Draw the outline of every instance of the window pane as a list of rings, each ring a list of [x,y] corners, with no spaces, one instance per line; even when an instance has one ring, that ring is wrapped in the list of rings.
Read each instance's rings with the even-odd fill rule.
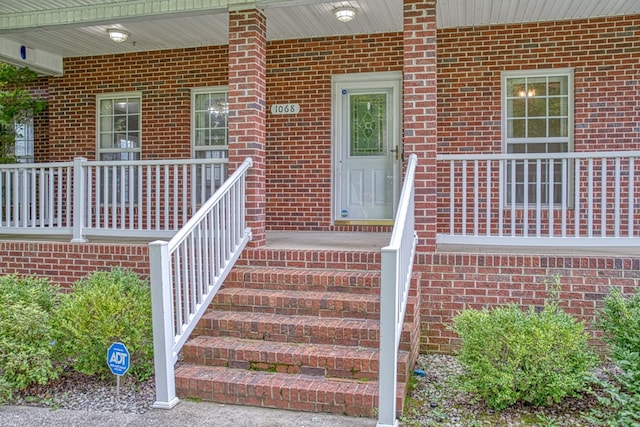
[[[350,96],[350,116],[351,120],[350,151],[350,156],[377,156],[382,155],[385,149],[386,117],[386,105],[387,99],[386,94],[355,94]]]
[[[546,137],[547,135],[546,127],[547,121],[546,119],[529,119],[527,128],[528,134],[527,136],[530,138],[542,137]]]
[[[528,79],[527,92],[528,96],[547,96],[547,81],[546,77],[533,77]]]
[[[100,114],[101,116],[112,115],[113,113],[113,101],[111,100],[102,100],[100,103]]]
[[[525,128],[526,121],[523,119],[518,119],[516,120],[508,120],[507,134],[509,138],[522,138],[526,137]]]
[[[549,98],[549,116],[557,116],[566,115],[566,102],[564,98]]]
[[[568,76],[553,76],[549,77],[548,90],[548,94],[553,96],[560,95],[568,95]]]
[[[100,139],[99,148],[115,148],[114,137],[114,135],[110,133],[105,133],[100,135]]]
[[[559,118],[557,119],[549,119],[549,137],[568,137],[568,130],[567,119]]]
[[[547,116],[546,98],[527,98],[528,114],[529,117],[543,117]]]
[[[524,78],[512,78],[507,80],[507,97],[522,97],[526,95],[526,82]]]
[[[517,98],[515,99],[509,99],[507,102],[507,113],[508,117],[525,117],[526,113],[525,104],[525,98]]]

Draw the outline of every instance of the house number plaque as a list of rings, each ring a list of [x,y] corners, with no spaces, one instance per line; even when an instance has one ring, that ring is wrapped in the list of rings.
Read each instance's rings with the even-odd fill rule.
[[[300,112],[300,108],[299,104],[295,103],[292,103],[288,104],[275,104],[271,106],[271,113],[274,114],[296,114]]]

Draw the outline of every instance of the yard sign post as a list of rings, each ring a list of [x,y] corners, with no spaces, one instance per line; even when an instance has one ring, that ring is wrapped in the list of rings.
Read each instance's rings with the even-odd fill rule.
[[[107,352],[107,363],[112,373],[116,375],[117,383],[117,399],[119,400],[120,381],[120,377],[128,371],[130,362],[130,354],[125,345],[120,342],[114,342],[109,348]]]

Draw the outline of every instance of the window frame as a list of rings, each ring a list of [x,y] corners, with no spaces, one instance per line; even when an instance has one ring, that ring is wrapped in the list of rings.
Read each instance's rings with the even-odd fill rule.
[[[135,92],[104,93],[96,95],[96,158],[98,161],[102,161],[101,154],[117,153],[138,153],[138,160],[141,159],[143,135],[142,122],[143,111],[142,98],[142,92],[137,91]],[[101,128],[102,124],[102,117],[100,107],[102,101],[111,99],[112,100],[122,99],[123,98],[130,99],[137,98],[139,107],[138,118],[138,135],[139,140],[136,148],[132,149],[106,148],[102,148],[100,139],[102,132]]]
[[[14,121],[14,141],[13,154],[17,163],[31,164],[35,162],[35,121],[32,109],[22,113],[20,120]],[[19,143],[25,148],[25,154],[19,155],[17,153]]]
[[[501,76],[501,153],[510,155],[509,149],[512,144],[546,144],[566,144],[566,153],[574,152],[574,126],[575,104],[574,81],[574,68],[558,68],[556,69],[535,69],[502,71]],[[548,78],[559,77],[567,77],[567,90],[566,94],[567,104],[567,136],[551,137],[547,136],[541,137],[508,137],[509,128],[508,101],[513,98],[508,95],[508,82],[512,79],[519,79],[540,78],[542,77]],[[574,162],[569,160],[567,173],[568,181],[563,186],[567,192],[568,207],[572,207],[573,183],[573,174]],[[505,161],[505,173],[501,180],[501,190],[504,194],[504,199],[505,206],[511,206],[513,202],[509,200],[509,169]],[[547,135],[549,118],[562,116],[550,116],[547,103],[546,116],[530,116],[525,113],[525,123],[531,117],[544,118],[547,123]],[[544,201],[538,202],[542,206],[547,206],[551,203],[554,208],[562,206],[556,202],[549,201],[548,192]],[[520,200],[516,200],[514,205],[522,207],[524,203]],[[536,205],[536,202],[529,201],[528,205]],[[553,153],[547,147],[545,153]],[[551,97],[545,94],[547,100]],[[525,95],[526,99],[532,95]],[[542,169],[548,167],[543,164]]]
[[[142,125],[143,105],[142,92],[137,91],[135,92],[126,92],[104,93],[96,95],[96,159],[99,161],[109,162],[130,161],[139,161],[142,157],[142,144],[143,138]],[[138,140],[137,147],[133,148],[101,148],[102,123],[101,102],[105,100],[111,100],[115,101],[122,98],[130,99],[137,99],[138,103]],[[101,192],[99,202],[101,205],[114,200],[123,200],[125,206],[129,205],[133,199],[133,205],[137,205],[137,198],[139,190],[138,175],[135,171],[139,166],[133,166],[135,172],[131,175],[129,174],[125,175],[124,194],[119,194],[121,185],[116,185],[116,192],[112,194],[112,186],[107,187],[105,192]],[[102,154],[118,154],[133,153],[135,158],[112,160],[102,160]],[[133,176],[133,182],[129,182],[129,176]],[[101,168],[101,173],[105,172]],[[112,132],[117,133],[114,129]]]
[[[219,158],[228,161],[229,144],[228,101],[228,86],[216,86],[212,87],[200,87],[191,89],[191,104],[190,108],[191,112],[191,156],[193,159],[206,158]],[[221,95],[224,97],[227,110],[223,113],[227,115],[224,126],[225,144],[221,145],[204,145],[200,146],[196,144],[197,136],[197,131],[203,129],[210,130],[215,128],[211,126],[205,127],[197,127],[197,113],[203,111],[197,109],[197,98],[201,95]],[[214,165],[202,168],[206,173],[206,178],[196,177],[197,185],[196,192],[199,204],[204,203],[203,197],[207,197],[203,193],[208,194],[212,188],[200,188],[201,182],[208,182],[207,187],[211,187],[211,182],[213,182],[213,187],[217,188],[216,183],[220,185],[228,178],[228,171],[226,164],[220,166]],[[217,151],[223,151],[226,153],[221,157],[198,157],[198,153],[216,152]]]

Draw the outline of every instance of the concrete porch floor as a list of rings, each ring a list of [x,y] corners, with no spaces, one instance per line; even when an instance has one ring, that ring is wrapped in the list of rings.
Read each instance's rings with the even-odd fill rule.
[[[268,231],[266,237],[266,248],[272,249],[326,250],[367,251],[379,251],[388,244],[392,233],[356,232],[314,232],[292,231]]]

